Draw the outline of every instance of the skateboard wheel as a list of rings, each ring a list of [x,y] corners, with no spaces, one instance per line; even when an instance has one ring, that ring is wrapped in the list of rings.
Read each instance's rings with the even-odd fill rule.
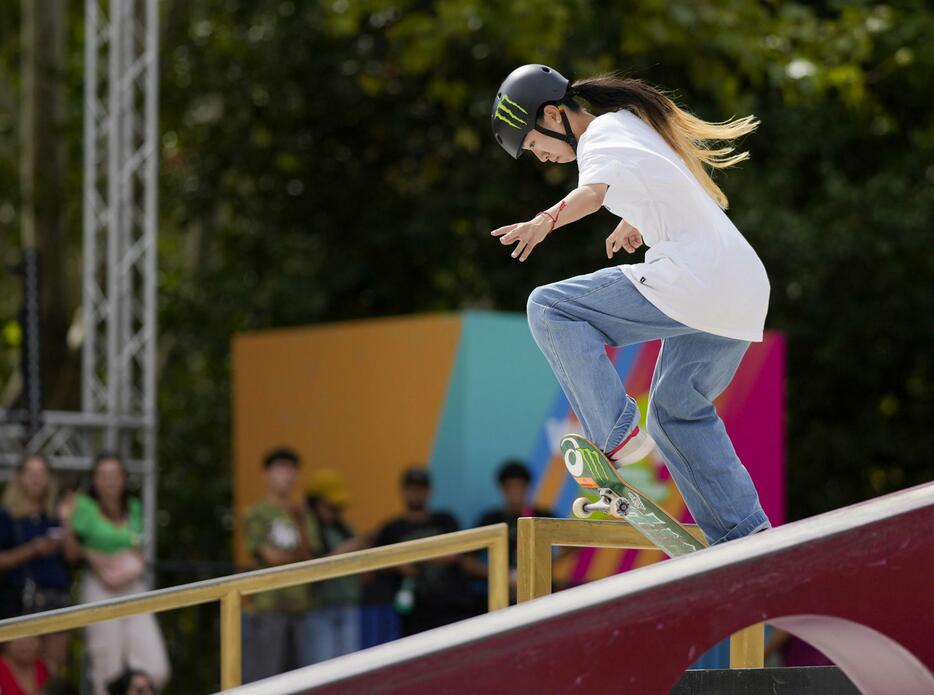
[[[575,517],[582,519],[589,518],[592,514],[586,507],[591,501],[584,497],[579,497],[574,500],[572,507],[572,511]]]
[[[629,508],[629,504],[621,498],[617,498],[610,507],[610,511],[613,516],[617,518],[625,518]]]

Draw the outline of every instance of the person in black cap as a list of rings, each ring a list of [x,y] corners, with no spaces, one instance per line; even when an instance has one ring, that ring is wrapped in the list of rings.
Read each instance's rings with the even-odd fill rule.
[[[639,462],[657,447],[691,512],[711,544],[732,540],[770,527],[751,478],[738,457],[713,402],[733,378],[750,343],[762,341],[770,290],[768,275],[758,255],[725,213],[729,200],[708,173],[744,162],[749,153],[735,151],[734,142],[757,129],[754,115],[710,123],[686,111],[661,90],[641,80],[610,73],[572,82],[549,66],[530,63],[508,74],[493,99],[491,122],[494,139],[514,159],[529,150],[542,162],[561,164],[575,162],[579,171],[577,187],[556,203],[527,220],[495,229],[490,234],[512,249],[511,256],[522,262],[554,231],[605,208],[620,220],[604,242],[607,260],[624,250],[629,254],[646,245],[645,262],[616,265],[534,289],[527,305],[531,333],[556,375],[586,434],[618,468]],[[645,429],[637,402],[627,393],[605,346],[624,346],[662,339],[651,388]]]
[[[505,522],[509,527],[509,554],[511,594],[515,600],[517,556],[517,526],[519,517],[554,517],[553,512],[548,509],[536,507],[529,502],[529,492],[532,480],[531,472],[525,462],[518,459],[508,459],[501,464],[496,477],[503,500],[502,506],[490,509],[483,513],[478,520],[476,526],[484,526]],[[485,563],[475,561],[479,555],[473,558],[467,565],[469,571],[472,576],[479,578],[487,576],[487,567]]]
[[[454,557],[407,565],[382,573],[381,582],[388,582],[392,589],[393,602],[400,619],[402,635],[409,635],[469,617],[477,612],[474,599],[469,592],[469,581],[461,568],[461,558]],[[410,467],[401,476],[401,492],[406,511],[400,516],[387,522],[376,534],[374,545],[381,546],[457,531],[459,527],[457,520],[448,512],[430,510],[431,482],[429,473],[423,467]]]

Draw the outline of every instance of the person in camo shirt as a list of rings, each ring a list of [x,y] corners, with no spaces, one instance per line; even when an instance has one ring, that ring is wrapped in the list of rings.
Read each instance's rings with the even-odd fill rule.
[[[310,559],[322,553],[320,534],[315,521],[304,505],[294,500],[300,459],[291,449],[281,448],[268,453],[263,462],[267,487],[267,497],[246,510],[244,518],[247,550],[260,567],[283,565]],[[314,595],[308,586],[301,585],[255,595],[244,613],[243,681],[250,682],[300,667],[304,648],[303,629],[305,615],[314,608]]]

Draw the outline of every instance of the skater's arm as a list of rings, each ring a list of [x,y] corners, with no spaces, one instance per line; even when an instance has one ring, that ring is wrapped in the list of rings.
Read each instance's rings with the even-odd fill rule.
[[[548,215],[538,214],[550,223],[550,218],[557,218],[552,230],[564,226],[596,212],[602,207],[608,188],[608,184],[589,184],[576,188],[561,201],[544,211]]]
[[[604,184],[589,184],[577,188],[556,204],[546,210],[539,213],[529,221],[505,226],[491,232],[492,236],[499,237],[502,244],[507,245],[517,243],[511,257],[524,261],[542,240],[555,229],[578,220],[599,210],[603,203],[608,186]]]

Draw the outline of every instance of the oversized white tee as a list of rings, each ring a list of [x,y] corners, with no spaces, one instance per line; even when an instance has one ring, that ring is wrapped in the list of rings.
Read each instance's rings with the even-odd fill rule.
[[[660,134],[632,112],[624,110],[595,117],[578,141],[579,186],[596,183],[609,185],[603,206],[639,230],[648,249],[643,263],[619,266],[645,298],[669,317],[692,328],[720,336],[749,341],[761,341],[770,292],[769,279],[759,256]]]

